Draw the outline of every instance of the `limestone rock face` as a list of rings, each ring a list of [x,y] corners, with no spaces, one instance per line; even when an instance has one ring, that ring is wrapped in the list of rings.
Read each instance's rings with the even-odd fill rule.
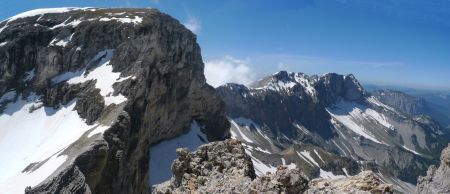
[[[423,194],[439,194],[450,193],[450,143],[447,148],[442,151],[441,160],[439,167],[431,166],[427,172],[427,175],[423,177],[419,177],[418,182],[417,189],[416,193]]]
[[[100,135],[89,135],[89,130],[68,147],[62,148],[60,155],[68,156],[65,162],[45,181],[31,189],[27,188],[27,193],[147,193],[149,176],[149,154],[150,146],[162,140],[175,137],[185,132],[193,120],[197,121],[209,140],[223,140],[228,134],[229,125],[224,112],[224,104],[213,88],[206,83],[203,72],[204,66],[196,36],[175,19],[154,9],[108,9],[86,8],[36,10],[13,17],[0,23],[0,97],[11,90],[24,98],[31,93],[35,94],[46,109],[52,110],[72,102],[76,102],[75,109],[80,117],[88,124],[100,124],[109,127]],[[86,79],[100,68],[111,68],[110,72],[102,71],[96,78],[79,83],[67,83],[71,78]],[[102,85],[100,78],[111,79],[109,75],[117,75],[118,79],[112,78],[111,83]],[[14,99],[0,102],[0,113],[6,105],[20,97]],[[108,99],[119,99],[114,103],[108,103]],[[112,92],[104,94],[105,89],[112,88]],[[105,60],[109,60],[106,65],[100,66]]]

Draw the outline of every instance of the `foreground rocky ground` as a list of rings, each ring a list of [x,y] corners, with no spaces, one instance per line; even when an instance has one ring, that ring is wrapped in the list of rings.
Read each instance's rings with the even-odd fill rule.
[[[258,177],[255,176],[254,168],[250,158],[239,141],[231,139],[219,142],[214,142],[201,146],[197,151],[190,153],[187,149],[181,148],[177,150],[179,157],[174,162],[172,167],[173,175],[172,179],[153,188],[153,193],[161,194],[164,193],[268,193],[309,193],[313,194],[318,193],[393,193],[391,185],[382,183],[371,171],[365,171],[355,176],[346,178],[330,180],[324,179],[315,179],[310,181],[303,173],[296,169],[288,169],[283,166],[278,166],[277,172]]]

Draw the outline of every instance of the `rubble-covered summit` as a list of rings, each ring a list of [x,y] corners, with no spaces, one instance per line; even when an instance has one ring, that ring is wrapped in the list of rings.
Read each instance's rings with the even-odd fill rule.
[[[252,161],[246,153],[240,141],[232,139],[228,140],[210,143],[199,147],[197,151],[190,153],[186,149],[180,148],[178,151],[179,158],[174,161],[172,166],[173,176],[171,180],[153,187],[153,193],[161,194],[162,193],[249,193],[253,194],[262,193],[282,193],[289,194],[308,193],[312,194],[325,193],[392,193],[392,186],[384,183],[370,171],[365,171],[353,177],[349,177],[330,180],[326,179],[315,179],[311,181],[298,169],[289,169],[285,166],[278,166],[276,172],[267,174],[259,177],[255,177]]]

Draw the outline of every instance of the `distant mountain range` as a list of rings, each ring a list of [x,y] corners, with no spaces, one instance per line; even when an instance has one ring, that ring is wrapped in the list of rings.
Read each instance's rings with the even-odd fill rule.
[[[404,101],[405,103],[409,103],[409,106],[417,106],[418,110],[414,110],[413,114],[422,114],[431,116],[432,118],[444,127],[448,128],[450,131],[450,91],[440,90],[430,90],[409,88],[392,86],[380,86],[368,84],[364,86],[368,89],[366,90],[379,94],[386,90],[385,94],[395,95],[399,98],[396,100]],[[390,99],[391,105],[396,106],[396,103],[401,103],[403,102],[394,102],[393,99]]]
[[[412,97],[400,92],[387,91],[367,92],[353,75],[340,75],[332,73],[319,76],[309,76],[302,73],[294,73],[281,71],[257,81],[249,87],[237,84],[227,84],[216,89],[225,102],[227,114],[232,125],[231,136],[242,141],[248,153],[252,158],[257,173],[274,172],[277,165],[282,164],[299,168],[311,177],[332,178],[353,175],[365,169],[374,170],[382,179],[397,186],[397,191],[412,192],[418,176],[425,173],[429,165],[437,162],[441,151],[450,139],[449,132],[431,117],[423,114],[425,105],[420,98]]]

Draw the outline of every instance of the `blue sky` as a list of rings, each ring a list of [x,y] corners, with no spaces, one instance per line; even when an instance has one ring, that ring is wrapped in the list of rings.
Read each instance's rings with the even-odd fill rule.
[[[254,0],[208,1],[193,0],[189,1],[177,0],[22,0],[2,2],[0,9],[0,18],[4,19],[15,14],[34,8],[70,6],[117,7],[150,7],[157,8],[173,16],[196,32],[207,67],[206,73],[229,72],[218,83],[229,81],[248,83],[252,80],[279,70],[297,71],[312,74],[321,74],[329,72],[335,72],[344,74],[353,73],[363,82],[370,83],[396,85],[433,89],[450,89],[450,0],[378,0],[374,1],[354,0],[304,0],[280,1],[272,0],[262,1]]]

